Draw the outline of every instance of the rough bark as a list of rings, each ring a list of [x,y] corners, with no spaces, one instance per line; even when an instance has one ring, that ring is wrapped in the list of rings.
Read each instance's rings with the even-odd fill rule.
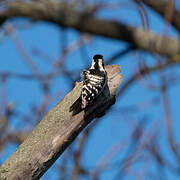
[[[63,152],[72,142],[81,131],[90,123],[93,118],[98,117],[103,115],[105,111],[113,104],[115,103],[115,98],[116,90],[124,77],[120,73],[119,75],[120,69],[119,65],[112,65],[110,66],[105,66],[108,74],[108,87],[104,93],[95,101],[93,105],[89,107],[86,111],[83,111],[78,114],[74,116],[69,112],[69,108],[75,100],[79,97],[82,87],[82,83],[78,83],[72,91],[68,94],[53,108],[49,112],[42,120],[33,131],[27,138],[19,147],[13,155],[1,166],[0,171],[0,180],[32,180],[39,179],[56,160]]]
[[[9,3],[6,10],[0,14],[0,25],[7,19],[17,17],[25,17],[29,18],[34,21],[44,21],[54,23],[62,27],[68,27],[73,28],[81,32],[89,33],[94,35],[98,35],[118,40],[122,40],[127,42],[134,46],[135,48],[147,51],[151,53],[157,53],[161,55],[167,56],[176,61],[180,59],[180,41],[178,38],[174,39],[168,37],[155,34],[150,31],[128,25],[123,24],[119,22],[103,20],[93,16],[89,13],[76,10],[75,7],[70,6],[69,4],[56,1],[56,0],[52,1],[46,0],[48,1],[26,2],[22,2],[14,1]]]

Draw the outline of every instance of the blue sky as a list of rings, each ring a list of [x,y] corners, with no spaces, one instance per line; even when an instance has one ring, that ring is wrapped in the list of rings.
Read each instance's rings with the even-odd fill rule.
[[[95,166],[108,150],[113,146],[117,144],[122,140],[127,137],[130,130],[125,118],[119,113],[113,114],[110,112],[102,118],[97,121],[100,121],[96,127],[95,127],[87,144],[86,150],[83,155],[84,160],[83,164],[88,168],[96,167]],[[34,48],[38,48],[49,55],[51,61],[54,61],[61,53],[60,49],[61,45],[62,37],[59,32],[60,30],[57,26],[47,23],[39,22],[31,25],[26,29],[18,29],[18,33],[28,53],[35,62],[42,73],[46,73],[49,72],[49,65],[41,59],[35,56],[31,53]],[[135,113],[130,115],[133,120],[146,119],[150,118],[149,129],[154,122],[157,122],[158,126],[162,127],[161,135],[157,137],[161,138],[160,144],[161,148],[165,155],[173,161],[173,154],[168,150],[166,133],[164,130],[165,126],[164,121],[164,115],[161,101],[161,95],[157,92],[151,91],[145,88],[141,84],[136,83],[120,98],[112,108],[112,111],[119,108],[126,107],[144,102],[156,97],[161,102],[150,109],[146,108],[142,109],[140,113]],[[25,113],[30,112],[30,106],[32,103],[39,104],[42,97],[42,93],[37,82],[29,80],[21,80],[13,78],[10,78],[7,83],[8,101],[16,104],[17,111]],[[0,72],[9,71],[20,73],[30,73],[26,65],[17,51],[11,37],[7,36],[0,40],[0,52],[1,56],[0,65]],[[103,54],[104,58],[107,59],[114,53],[127,47],[127,43],[99,37],[94,37],[92,44],[85,46],[88,57],[85,57],[85,61],[91,63],[91,59],[94,54],[99,53]],[[125,23],[141,26],[141,20],[136,9],[126,7],[112,11],[99,13],[98,16],[102,18],[119,20]],[[179,117],[180,97],[178,96],[180,88],[180,85],[175,85],[170,89],[168,93],[171,100],[172,117],[177,139],[179,138],[178,130],[179,128]],[[124,75],[124,80],[128,79],[133,73],[137,67],[138,55],[139,54],[131,53],[115,61],[116,63],[121,65],[122,71]],[[72,89],[65,77],[59,77],[52,84],[52,94],[61,91],[61,96],[50,104],[49,109],[68,93]],[[69,55],[65,64],[68,69],[80,69],[84,68],[83,64],[83,59],[80,51],[78,50]],[[148,15],[150,27],[154,32],[160,33],[164,32],[164,25],[160,17],[148,9]],[[79,37],[79,32],[69,29],[65,32],[67,37],[67,44],[69,44]],[[1,162],[5,161],[16,148],[14,145],[8,145],[1,158]],[[57,175],[54,166],[41,178],[44,180],[49,177],[52,179],[57,179]],[[21,129],[28,128],[21,124],[20,119],[18,118],[13,119],[12,129],[17,128]],[[102,174],[101,179],[113,179],[115,173],[113,169]],[[155,61],[151,56],[144,52],[143,56],[146,62],[153,65]],[[113,160],[115,163],[119,158],[122,159],[127,149],[125,147]],[[178,177],[174,176],[170,173],[166,174],[169,179],[178,179]],[[170,30],[169,34],[174,37],[178,35],[175,30]],[[154,82],[159,83],[159,79],[156,74],[152,76]],[[27,22],[24,20],[14,20],[13,24]],[[176,67],[177,75],[180,71]],[[127,177],[128,180],[133,179],[132,177]],[[62,159],[59,158],[56,163]],[[1,89],[1,81],[0,83],[0,91]],[[152,166],[152,171],[154,171]]]

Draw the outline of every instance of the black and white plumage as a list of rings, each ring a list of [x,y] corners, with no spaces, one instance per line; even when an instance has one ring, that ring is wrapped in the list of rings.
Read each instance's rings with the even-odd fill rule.
[[[83,85],[82,90],[80,97],[76,100],[70,108],[69,112],[73,111],[73,115],[77,114],[78,113],[82,110],[86,108],[87,106],[93,102],[93,100],[101,94],[107,84],[107,74],[104,67],[104,63],[103,56],[98,54],[93,57],[93,58],[91,67],[88,69],[83,71],[82,74]]]

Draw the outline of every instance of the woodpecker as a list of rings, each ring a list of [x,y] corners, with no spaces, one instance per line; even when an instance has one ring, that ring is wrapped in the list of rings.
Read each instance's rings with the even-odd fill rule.
[[[76,100],[70,108],[69,111],[74,113],[72,114],[74,115],[78,113],[92,103],[94,99],[98,97],[102,92],[107,84],[107,74],[105,70],[103,56],[99,54],[95,55],[94,55],[91,66],[89,69],[85,70],[81,73],[83,84],[83,85],[80,97]]]

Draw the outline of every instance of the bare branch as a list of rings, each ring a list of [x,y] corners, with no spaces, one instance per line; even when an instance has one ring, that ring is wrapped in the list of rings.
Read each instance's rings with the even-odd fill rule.
[[[141,0],[142,2],[150,7],[158,13],[159,13],[163,18],[166,12],[166,6],[168,2],[169,1],[155,0]],[[172,19],[170,23],[178,30],[180,30],[180,12],[176,9],[174,9],[173,15]]]
[[[0,180],[15,180],[19,179],[28,180],[39,179],[56,160],[63,152],[72,142],[81,131],[83,129],[90,123],[92,119],[100,115],[111,106],[115,102],[115,98],[116,90],[120,84],[123,78],[121,74],[119,74],[120,70],[119,65],[113,65],[111,66],[106,66],[108,76],[108,80],[109,96],[101,95],[95,102],[93,106],[89,107],[87,111],[83,111],[78,114],[74,117],[69,111],[70,105],[79,97],[82,87],[82,83],[78,83],[74,89],[60,102],[48,113],[34,130],[28,137],[20,146],[14,154],[1,166],[0,171]]]
[[[118,96],[121,96],[127,89],[131,85],[138,79],[143,75],[144,75],[160,70],[176,64],[178,64],[173,62],[174,61],[168,61],[162,64],[160,64],[150,67],[145,67],[140,69],[140,72],[138,72],[133,75],[126,81],[118,92]]]
[[[45,21],[49,22],[54,23],[63,27],[70,27],[75,29],[79,31],[102,36],[114,39],[121,40],[125,41],[132,44],[136,48],[147,51],[152,53],[156,53],[167,56],[171,57],[171,59],[175,60],[179,60],[180,48],[180,40],[176,39],[172,39],[167,37],[158,35],[150,31],[128,25],[123,24],[119,22],[103,20],[97,18],[93,16],[88,13],[76,10],[66,3],[64,3],[57,1],[46,1],[46,3],[38,2],[24,2],[14,1],[7,4],[7,9],[0,14],[0,22],[2,22],[6,19],[17,17],[27,17],[34,21]]]

